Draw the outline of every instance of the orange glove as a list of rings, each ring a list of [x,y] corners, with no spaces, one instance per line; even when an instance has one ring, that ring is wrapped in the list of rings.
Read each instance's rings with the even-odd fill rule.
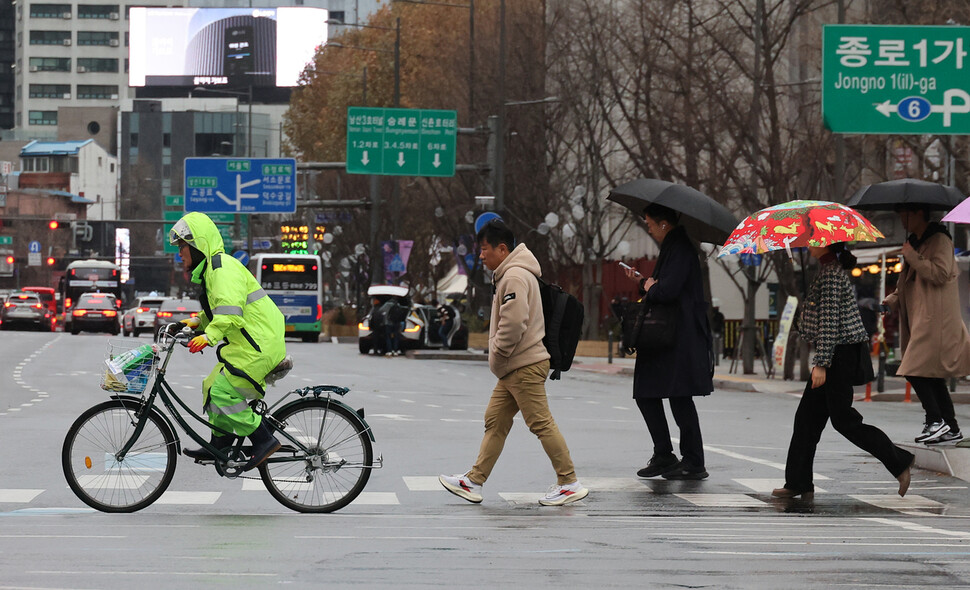
[[[195,353],[200,352],[206,347],[211,345],[205,333],[192,339],[189,343],[189,349],[190,353]]]

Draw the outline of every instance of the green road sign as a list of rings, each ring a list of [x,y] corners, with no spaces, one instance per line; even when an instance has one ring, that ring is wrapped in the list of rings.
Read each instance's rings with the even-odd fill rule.
[[[837,133],[884,134],[970,134],[970,27],[950,26],[825,25],[823,29],[822,110],[826,127]]]
[[[184,206],[184,195],[165,195],[165,207],[172,207],[182,209]]]
[[[12,236],[0,236],[0,245],[12,245],[13,241],[13,240]]]
[[[457,131],[457,111],[358,107],[348,107],[346,164],[348,173],[411,176],[426,176],[449,177],[455,174],[455,150]]]

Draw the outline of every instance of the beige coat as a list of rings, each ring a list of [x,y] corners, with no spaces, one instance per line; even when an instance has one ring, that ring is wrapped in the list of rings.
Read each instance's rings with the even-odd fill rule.
[[[970,337],[961,315],[957,281],[959,274],[951,239],[944,233],[932,234],[919,248],[917,259],[905,258],[898,279],[896,291],[885,299],[888,305],[899,312],[899,332],[902,360],[896,375],[938,378],[960,377],[970,374]]]
[[[519,244],[494,271],[493,278],[495,289],[491,309],[489,332],[489,366],[495,376],[502,378],[519,368],[551,358],[542,342],[545,332],[544,320],[537,276],[541,276],[541,270],[537,260],[524,244]]]

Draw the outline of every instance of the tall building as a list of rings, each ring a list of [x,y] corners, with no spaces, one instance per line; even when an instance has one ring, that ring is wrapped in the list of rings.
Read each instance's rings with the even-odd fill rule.
[[[11,129],[14,124],[14,72],[13,68],[15,61],[15,10],[10,0],[2,0],[0,4],[0,129]]]

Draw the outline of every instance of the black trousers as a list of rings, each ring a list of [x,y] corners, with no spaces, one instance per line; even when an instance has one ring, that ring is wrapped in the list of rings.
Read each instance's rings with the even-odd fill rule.
[[[692,397],[673,397],[668,399],[674,419],[680,431],[680,450],[685,467],[701,469],[705,465],[701,432],[697,412]],[[673,449],[668,426],[664,410],[662,398],[636,398],[636,402],[646,424],[654,445],[654,455],[673,454]]]
[[[848,440],[880,461],[894,477],[898,477],[913,461],[915,455],[894,445],[886,434],[875,426],[864,424],[861,414],[852,407],[853,393],[848,367],[856,367],[858,346],[838,346],[833,357],[832,367],[828,368],[826,382],[820,388],[811,388],[811,380],[807,384],[795,414],[793,434],[789,448],[785,472],[786,488],[800,492],[814,490],[813,479],[813,465],[817,446],[828,419],[836,430]]]
[[[937,378],[906,376],[907,380],[913,387],[925,412],[925,420],[926,424],[943,421],[948,425],[953,432],[959,432],[959,427],[955,415],[954,407],[950,393],[944,378]]]

